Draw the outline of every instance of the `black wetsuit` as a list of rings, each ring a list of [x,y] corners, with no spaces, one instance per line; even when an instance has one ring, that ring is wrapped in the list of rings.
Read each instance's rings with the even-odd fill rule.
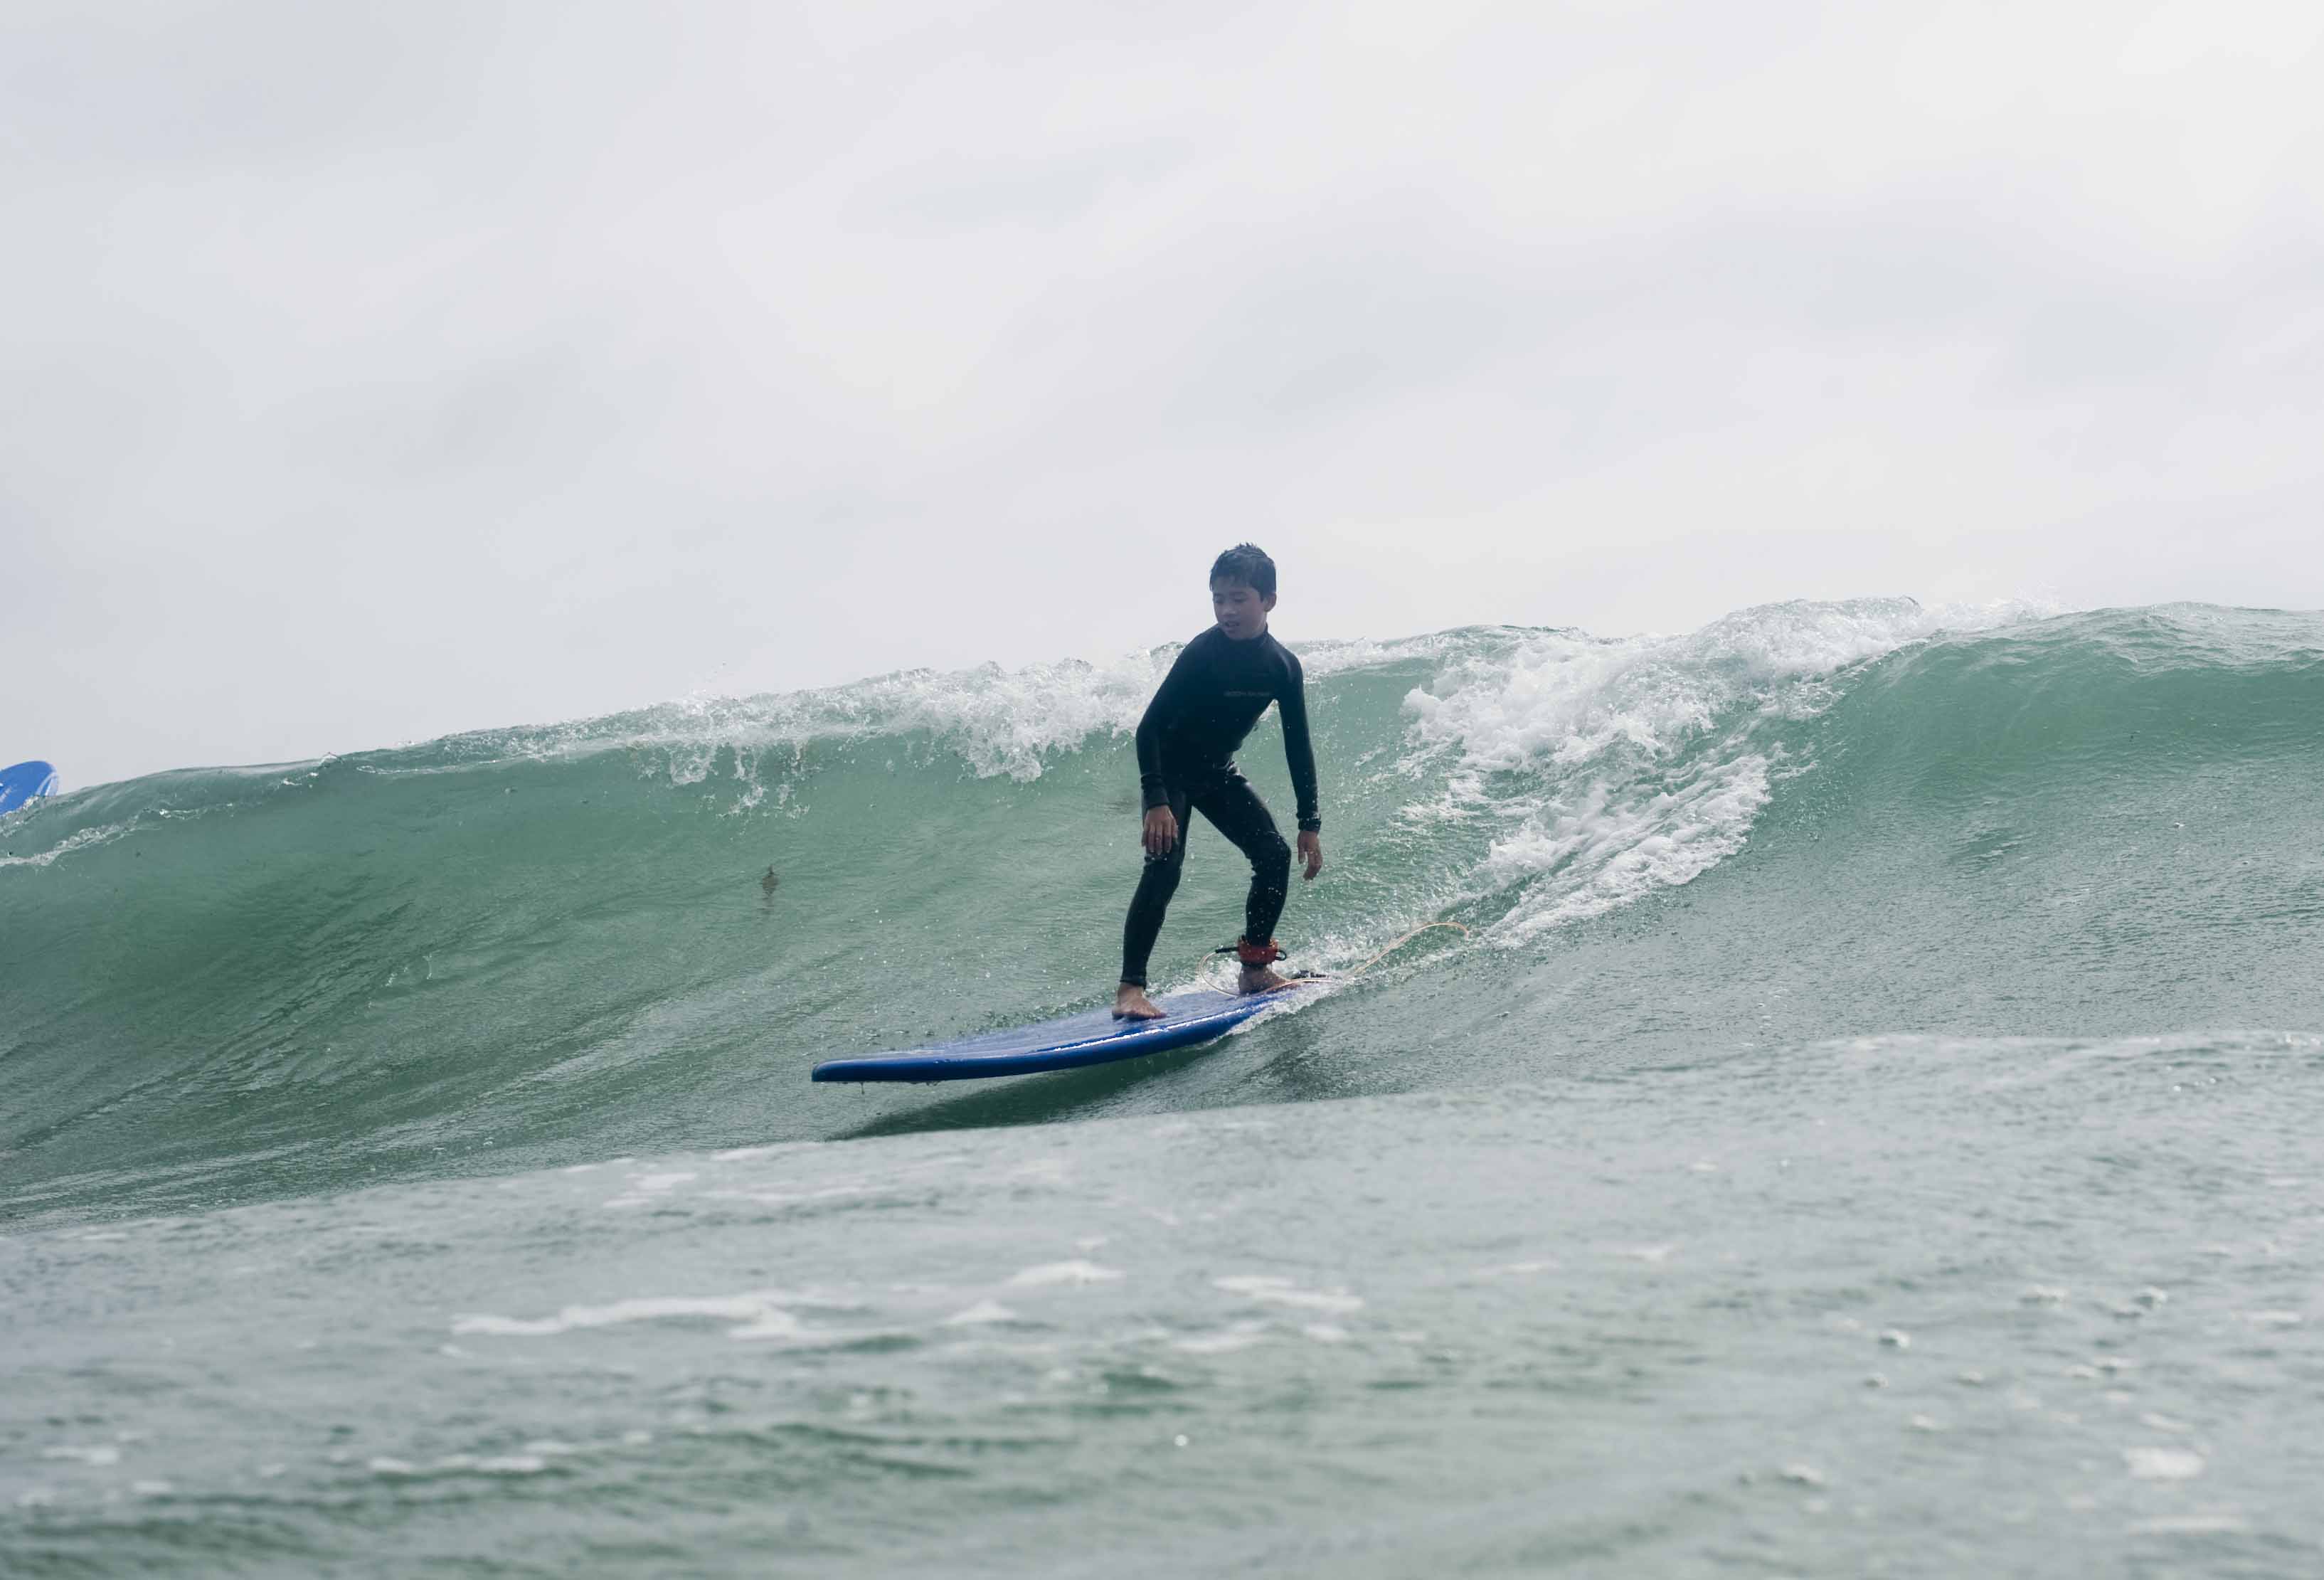
[[[1136,738],[1144,809],[1168,805],[1176,819],[1180,835],[1166,855],[1148,856],[1125,925],[1121,982],[1145,986],[1148,960],[1181,874],[1192,810],[1199,810],[1250,859],[1253,870],[1243,937],[1259,945],[1269,941],[1287,893],[1291,854],[1267,808],[1237,769],[1231,758],[1271,701],[1279,707],[1301,831],[1320,830],[1314,764],[1305,707],[1303,671],[1297,659],[1268,633],[1237,642],[1213,626],[1185,644],[1138,726]]]

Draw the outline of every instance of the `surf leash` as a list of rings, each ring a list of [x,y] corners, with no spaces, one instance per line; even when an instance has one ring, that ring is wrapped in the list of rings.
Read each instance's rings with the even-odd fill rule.
[[[1471,930],[1464,925],[1447,921],[1436,921],[1416,929],[1395,940],[1352,970],[1345,974],[1345,980],[1358,976],[1411,940],[1428,931],[1442,929],[1453,930],[1466,937]]]

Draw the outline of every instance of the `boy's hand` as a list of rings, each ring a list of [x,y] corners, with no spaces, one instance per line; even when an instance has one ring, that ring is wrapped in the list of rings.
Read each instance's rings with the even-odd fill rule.
[[[1323,862],[1319,833],[1303,830],[1297,835],[1296,846],[1299,858],[1305,864],[1305,880],[1313,880],[1322,869]]]
[[[1143,847],[1149,855],[1160,857],[1167,855],[1176,844],[1179,830],[1174,813],[1167,805],[1155,807],[1145,813],[1142,839]]]

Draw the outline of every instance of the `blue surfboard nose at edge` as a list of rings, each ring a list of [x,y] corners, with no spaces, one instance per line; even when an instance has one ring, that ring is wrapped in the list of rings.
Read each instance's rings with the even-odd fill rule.
[[[53,793],[58,787],[58,777],[52,764],[34,759],[0,769],[0,814],[11,811],[37,798]]]

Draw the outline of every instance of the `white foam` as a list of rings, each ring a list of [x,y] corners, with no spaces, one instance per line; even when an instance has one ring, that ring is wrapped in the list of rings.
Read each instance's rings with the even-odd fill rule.
[[[1016,1314],[998,1302],[987,1300],[978,1302],[943,1319],[945,1326],[972,1326],[1010,1322],[1016,1320]]]
[[[1337,674],[1384,667],[1421,659],[1437,659],[1460,647],[1499,641],[1508,642],[1535,633],[1526,627],[1468,627],[1390,639],[1323,640],[1294,643],[1305,677],[1311,681]]]
[[[807,743],[926,733],[964,761],[978,776],[1038,780],[1050,755],[1080,747],[1093,735],[1120,736],[1131,732],[1181,646],[1170,643],[1096,662],[1066,660],[1008,670],[993,663],[959,671],[908,670],[817,690],[741,698],[696,698],[630,715],[464,738],[466,745],[497,756],[558,756],[637,746],[666,751],[673,782],[700,783],[719,772],[723,753],[748,806],[762,805],[769,769],[779,778]],[[1303,669],[1311,679],[1441,654],[1474,633],[1445,632],[1397,639],[1297,642]],[[775,791],[779,806],[789,799],[783,785]]]
[[[1120,1280],[1125,1276],[1122,1272],[1082,1259],[1039,1265],[1023,1270],[1012,1276],[1007,1282],[1013,1287],[1039,1287],[1064,1284],[1084,1285]]]
[[[610,1209],[650,1205],[667,1197],[678,1187],[699,1177],[690,1170],[632,1175],[628,1188],[622,1194],[607,1199],[603,1205]]]
[[[135,818],[122,823],[86,828],[75,832],[47,850],[26,855],[0,855],[0,868],[19,866],[39,868],[49,866],[66,855],[93,846],[109,843],[134,831],[138,825]]]
[[[759,1341],[804,1339],[813,1336],[811,1330],[789,1313],[778,1309],[770,1309],[752,1322],[730,1330],[728,1336],[736,1341]]]
[[[788,1206],[803,1203],[872,1196],[879,1193],[872,1187],[853,1184],[840,1184],[813,1189],[787,1191],[726,1188],[710,1190],[701,1193],[706,1200],[748,1202],[764,1206]],[[606,1205],[627,1202],[643,1202],[648,1197],[615,1197]]]
[[[1363,1308],[1363,1299],[1342,1289],[1322,1291],[1300,1289],[1288,1279],[1271,1275],[1233,1275],[1213,1280],[1214,1288],[1265,1303],[1337,1314],[1350,1313]]]
[[[734,1336],[771,1336],[759,1329],[770,1328],[788,1337],[803,1330],[777,1302],[785,1298],[776,1291],[754,1291],[732,1296],[706,1298],[655,1297],[632,1298],[601,1306],[567,1306],[552,1317],[527,1319],[484,1314],[462,1315],[451,1326],[454,1334],[500,1336],[544,1336],[636,1322],[705,1318],[746,1324],[734,1331]]]
[[[2134,1522],[2126,1528],[2133,1534],[2231,1534],[2249,1529],[2248,1521],[2237,1514],[2225,1511],[2158,1517]]]
[[[1250,1347],[1262,1342],[1266,1336],[1265,1325],[1258,1323],[1239,1323],[1226,1329],[1212,1333],[1191,1335],[1171,1341],[1171,1347],[1183,1353],[1194,1354],[1216,1354],[1231,1353]]]
[[[585,755],[619,749],[647,749],[665,753],[669,776],[676,784],[703,783],[725,764],[753,806],[761,804],[767,778],[781,779],[808,743],[925,733],[965,761],[980,777],[1040,778],[1048,753],[1078,746],[1093,735],[1130,733],[1178,650],[1169,644],[1096,664],[1069,660],[1008,670],[991,664],[960,671],[907,670],[829,688],[744,698],[696,698],[612,717],[461,737],[471,761]]]
[[[1659,1265],[1668,1261],[1677,1249],[1674,1244],[1663,1243],[1613,1247],[1615,1254],[1653,1265]]]
[[[121,1456],[119,1448],[110,1445],[90,1446],[60,1446],[44,1450],[42,1457],[49,1460],[76,1461],[94,1466],[109,1466],[118,1463]]]
[[[2173,1446],[2133,1446],[2123,1449],[2123,1454],[2129,1474],[2135,1479],[2172,1481],[2191,1479],[2201,1474],[2207,1466],[2203,1456],[2190,1450]]]
[[[1992,626],[2034,613],[2023,604],[1973,610],[1928,608],[1908,599],[1871,599],[1836,604],[1792,603],[1740,611],[1688,635],[1604,641],[1565,632],[1527,633],[1505,652],[1456,660],[1406,698],[1415,753],[1406,770],[1449,754],[1456,758],[1442,797],[1405,809],[1415,821],[1489,820],[1499,827],[1473,882],[1478,892],[1523,892],[1490,938],[1506,945],[1624,906],[1654,891],[1684,884],[1741,849],[1782,766],[1763,740],[1766,723],[1811,716],[1831,704],[1836,671],[1943,631]]]

